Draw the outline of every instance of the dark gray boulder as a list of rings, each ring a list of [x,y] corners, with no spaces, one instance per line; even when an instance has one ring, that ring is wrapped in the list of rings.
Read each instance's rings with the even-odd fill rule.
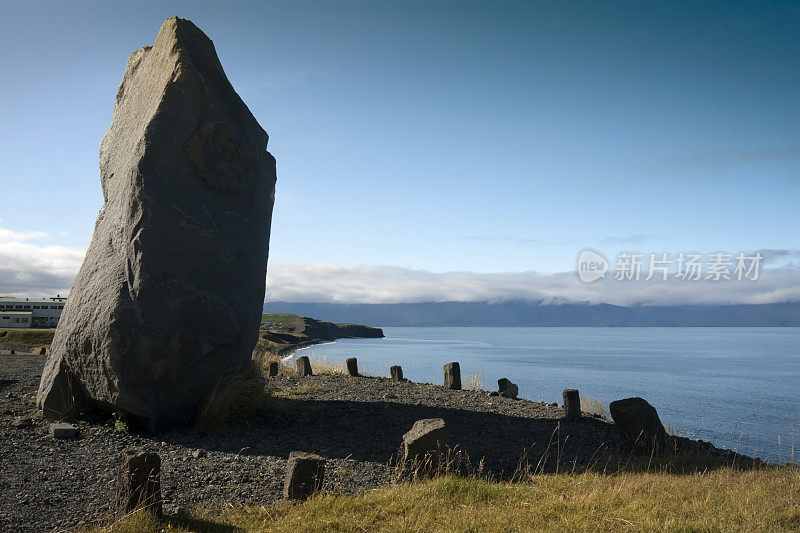
[[[124,412],[155,430],[190,423],[217,381],[246,371],[257,339],[264,296],[269,237],[276,176],[274,159],[266,150],[268,137],[228,81],[210,39],[189,20],[173,17],[164,22],[153,45],[132,52],[116,96],[113,121],[100,146],[101,183],[104,199],[86,257],[74,282],[60,320],[40,384],[37,404],[48,418],[75,417],[89,408]]]
[[[423,457],[427,454],[437,451],[441,445],[445,444],[446,433],[444,420],[440,418],[428,419],[417,420],[409,431],[403,435],[403,459],[408,460],[417,459]]]
[[[518,386],[506,378],[502,378],[498,380],[498,395],[507,398],[516,399],[518,395]]]
[[[670,439],[654,407],[641,397],[634,397],[612,402],[609,406],[610,413],[615,424],[630,448],[634,453],[647,455],[652,454],[662,454],[669,451]]]

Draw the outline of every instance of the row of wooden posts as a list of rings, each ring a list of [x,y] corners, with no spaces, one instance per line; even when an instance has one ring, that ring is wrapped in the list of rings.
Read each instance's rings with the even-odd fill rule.
[[[570,420],[581,419],[581,407],[579,391],[575,389],[566,389],[562,392],[565,417]],[[445,388],[453,390],[462,390],[460,366],[459,362],[451,362],[443,365],[443,384]],[[295,361],[296,374],[301,377],[313,375],[311,363],[307,356],[300,356]],[[351,357],[345,360],[347,374],[354,377],[359,376],[357,358]],[[403,376],[403,371],[401,365],[392,365],[390,369],[390,377],[392,381],[402,382],[407,381]],[[269,377],[276,377],[279,372],[279,363],[272,360],[269,364]],[[511,383],[505,377],[497,381],[502,393],[506,383]]]

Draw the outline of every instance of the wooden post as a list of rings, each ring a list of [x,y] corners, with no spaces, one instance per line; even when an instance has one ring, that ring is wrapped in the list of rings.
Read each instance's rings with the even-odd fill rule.
[[[139,450],[123,452],[118,480],[119,486],[119,514],[127,514],[137,509],[142,508],[146,509],[161,518],[163,514],[160,481],[160,471],[161,461],[159,455],[153,452],[147,452]]]
[[[346,359],[346,363],[347,371],[349,376],[358,376],[358,371],[357,358],[352,357]]]
[[[311,367],[309,358],[306,356],[300,356],[296,361],[296,367],[297,375],[302,377],[307,376],[313,375],[312,369]]]
[[[401,382],[404,380],[403,375],[403,371],[400,365],[395,365],[390,367],[390,373],[392,381]]]
[[[565,414],[567,419],[572,420],[580,419],[582,415],[581,412],[580,397],[578,389],[565,389],[563,392],[563,397]]]
[[[284,485],[283,495],[284,499],[305,500],[312,495],[321,489],[324,481],[325,467],[325,458],[312,453],[297,451],[292,451],[289,457]]]
[[[452,362],[444,365],[444,387],[448,389],[457,390],[461,390],[461,383],[460,366],[458,362]]]

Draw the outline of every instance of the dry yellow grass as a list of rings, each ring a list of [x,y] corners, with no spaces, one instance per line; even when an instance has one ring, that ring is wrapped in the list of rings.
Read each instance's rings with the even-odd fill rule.
[[[789,466],[752,471],[720,470],[687,475],[652,473],[605,475],[590,473],[575,475],[538,475],[527,483],[494,483],[472,478],[445,477],[413,485],[400,485],[355,496],[320,495],[301,505],[277,504],[264,507],[240,507],[220,511],[200,510],[169,522],[159,523],[147,517],[134,516],[104,531],[273,531],[277,532],[368,531],[744,531],[770,532],[800,530],[800,469]]]
[[[312,353],[309,358],[310,360],[312,370],[314,374],[326,374],[330,375],[335,374],[346,374],[346,365],[344,361],[329,361],[326,356],[319,356]]]
[[[467,378],[467,389],[475,391],[481,391],[483,387],[485,376],[481,373],[471,373]]]
[[[595,414],[608,418],[609,417],[608,404],[597,398],[589,395],[581,394],[581,409],[583,412]]]

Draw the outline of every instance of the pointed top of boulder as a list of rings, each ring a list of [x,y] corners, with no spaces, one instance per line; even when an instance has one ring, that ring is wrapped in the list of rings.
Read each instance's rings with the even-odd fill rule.
[[[190,20],[179,17],[176,15],[165,20],[158,32],[153,48],[163,48],[179,54],[188,54],[187,58],[193,62],[198,61],[204,65],[213,67],[224,75],[222,67],[212,40]]]

